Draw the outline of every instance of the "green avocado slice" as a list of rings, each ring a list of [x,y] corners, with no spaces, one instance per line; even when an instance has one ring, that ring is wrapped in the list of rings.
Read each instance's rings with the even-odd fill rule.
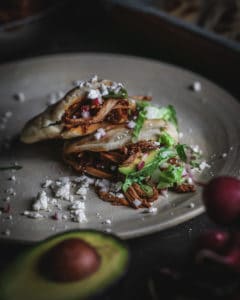
[[[119,172],[125,175],[128,175],[136,171],[137,165],[142,161],[146,164],[147,164],[154,160],[155,157],[157,153],[157,150],[153,150],[151,151],[150,151],[146,157],[147,158],[141,158],[137,157],[133,162],[128,165],[124,166],[120,166],[119,168]]]
[[[75,300],[86,299],[97,294],[100,294],[123,276],[128,266],[129,254],[127,249],[123,242],[115,236],[92,230],[85,230],[81,231],[71,231],[51,238],[41,243],[33,249],[19,257],[5,272],[0,279],[0,299],[3,300],[56,300]],[[37,267],[40,259],[46,252],[59,243],[70,238],[78,238],[83,240],[95,248],[101,258],[100,266],[95,273],[84,279],[72,282],[55,282],[48,279],[41,275]]]

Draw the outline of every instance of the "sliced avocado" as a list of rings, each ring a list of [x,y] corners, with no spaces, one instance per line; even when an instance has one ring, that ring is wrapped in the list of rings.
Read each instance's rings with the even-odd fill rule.
[[[96,295],[100,294],[123,276],[127,269],[129,257],[128,250],[122,241],[113,235],[91,230],[72,231],[61,234],[46,240],[41,243],[33,249],[19,257],[5,272],[0,279],[0,299],[3,300],[55,300],[73,300],[88,299]],[[100,259],[100,263],[97,269],[91,274],[86,277],[72,281],[61,281],[49,279],[49,276],[44,276],[39,266],[43,258],[60,244],[64,242],[78,239],[95,250]]]
[[[125,175],[128,175],[137,170],[137,167],[140,162],[144,162],[144,164],[147,164],[154,160],[155,157],[158,151],[159,150],[151,150],[146,157],[137,157],[133,162],[128,165],[125,166],[125,165],[119,167],[119,172]]]
[[[136,168],[139,163],[140,163],[141,159],[140,157],[137,157],[133,162],[128,165],[126,165],[120,166],[118,170],[119,170],[119,172],[125,175],[128,175],[133,172],[136,171]]]

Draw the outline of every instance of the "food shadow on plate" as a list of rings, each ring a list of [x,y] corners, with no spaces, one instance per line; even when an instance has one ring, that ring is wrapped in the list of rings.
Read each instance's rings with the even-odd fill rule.
[[[15,134],[10,140],[6,140],[2,145],[0,149],[1,157],[3,161],[7,161],[10,157],[15,160],[21,161],[30,160],[37,160],[41,159],[42,160],[54,162],[58,162],[62,161],[62,151],[63,145],[62,141],[55,140],[45,141],[33,144],[25,144],[20,141],[20,136]]]

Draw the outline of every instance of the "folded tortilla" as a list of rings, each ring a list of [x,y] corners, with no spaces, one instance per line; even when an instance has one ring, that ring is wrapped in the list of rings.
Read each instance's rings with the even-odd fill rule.
[[[21,141],[28,143],[32,143],[48,139],[69,139],[84,136],[95,132],[97,129],[108,126],[110,124],[120,124],[126,122],[129,117],[129,112],[134,111],[136,107],[135,101],[130,101],[127,99],[118,99],[112,98],[104,99],[102,103],[91,104],[91,115],[82,118],[81,113],[86,105],[87,94],[92,90],[98,90],[103,85],[110,88],[113,82],[106,80],[102,80],[94,83],[89,86],[78,87],[73,89],[64,96],[60,101],[53,105],[49,106],[46,110],[29,121],[22,130],[21,137]]]
[[[123,125],[113,125],[106,128],[105,135],[100,139],[96,139],[95,135],[93,134],[80,138],[65,142],[63,153],[64,153],[64,160],[78,172],[84,172],[96,177],[103,178],[110,178],[114,176],[114,172],[111,172],[111,163],[117,167],[119,164],[123,163],[124,157],[126,160],[126,156],[121,156],[121,149],[126,146],[134,147],[135,144],[138,148],[138,143],[132,143],[132,130]],[[146,151],[153,149],[157,145],[156,141],[158,141],[163,132],[167,132],[172,137],[177,144],[178,140],[178,133],[176,128],[172,123],[159,119],[154,119],[150,120],[145,120],[144,124],[140,132],[138,139],[142,144]],[[104,162],[101,170],[101,161],[103,158]],[[99,166],[97,165],[99,161]]]

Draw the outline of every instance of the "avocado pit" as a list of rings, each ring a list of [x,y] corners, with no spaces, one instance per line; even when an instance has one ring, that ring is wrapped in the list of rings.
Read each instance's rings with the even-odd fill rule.
[[[100,265],[101,260],[99,255],[94,247],[89,244],[81,239],[75,238],[70,238],[59,243],[48,251],[40,260],[39,267],[41,274],[51,280],[59,282],[69,282],[81,280],[95,273],[98,269]]]

